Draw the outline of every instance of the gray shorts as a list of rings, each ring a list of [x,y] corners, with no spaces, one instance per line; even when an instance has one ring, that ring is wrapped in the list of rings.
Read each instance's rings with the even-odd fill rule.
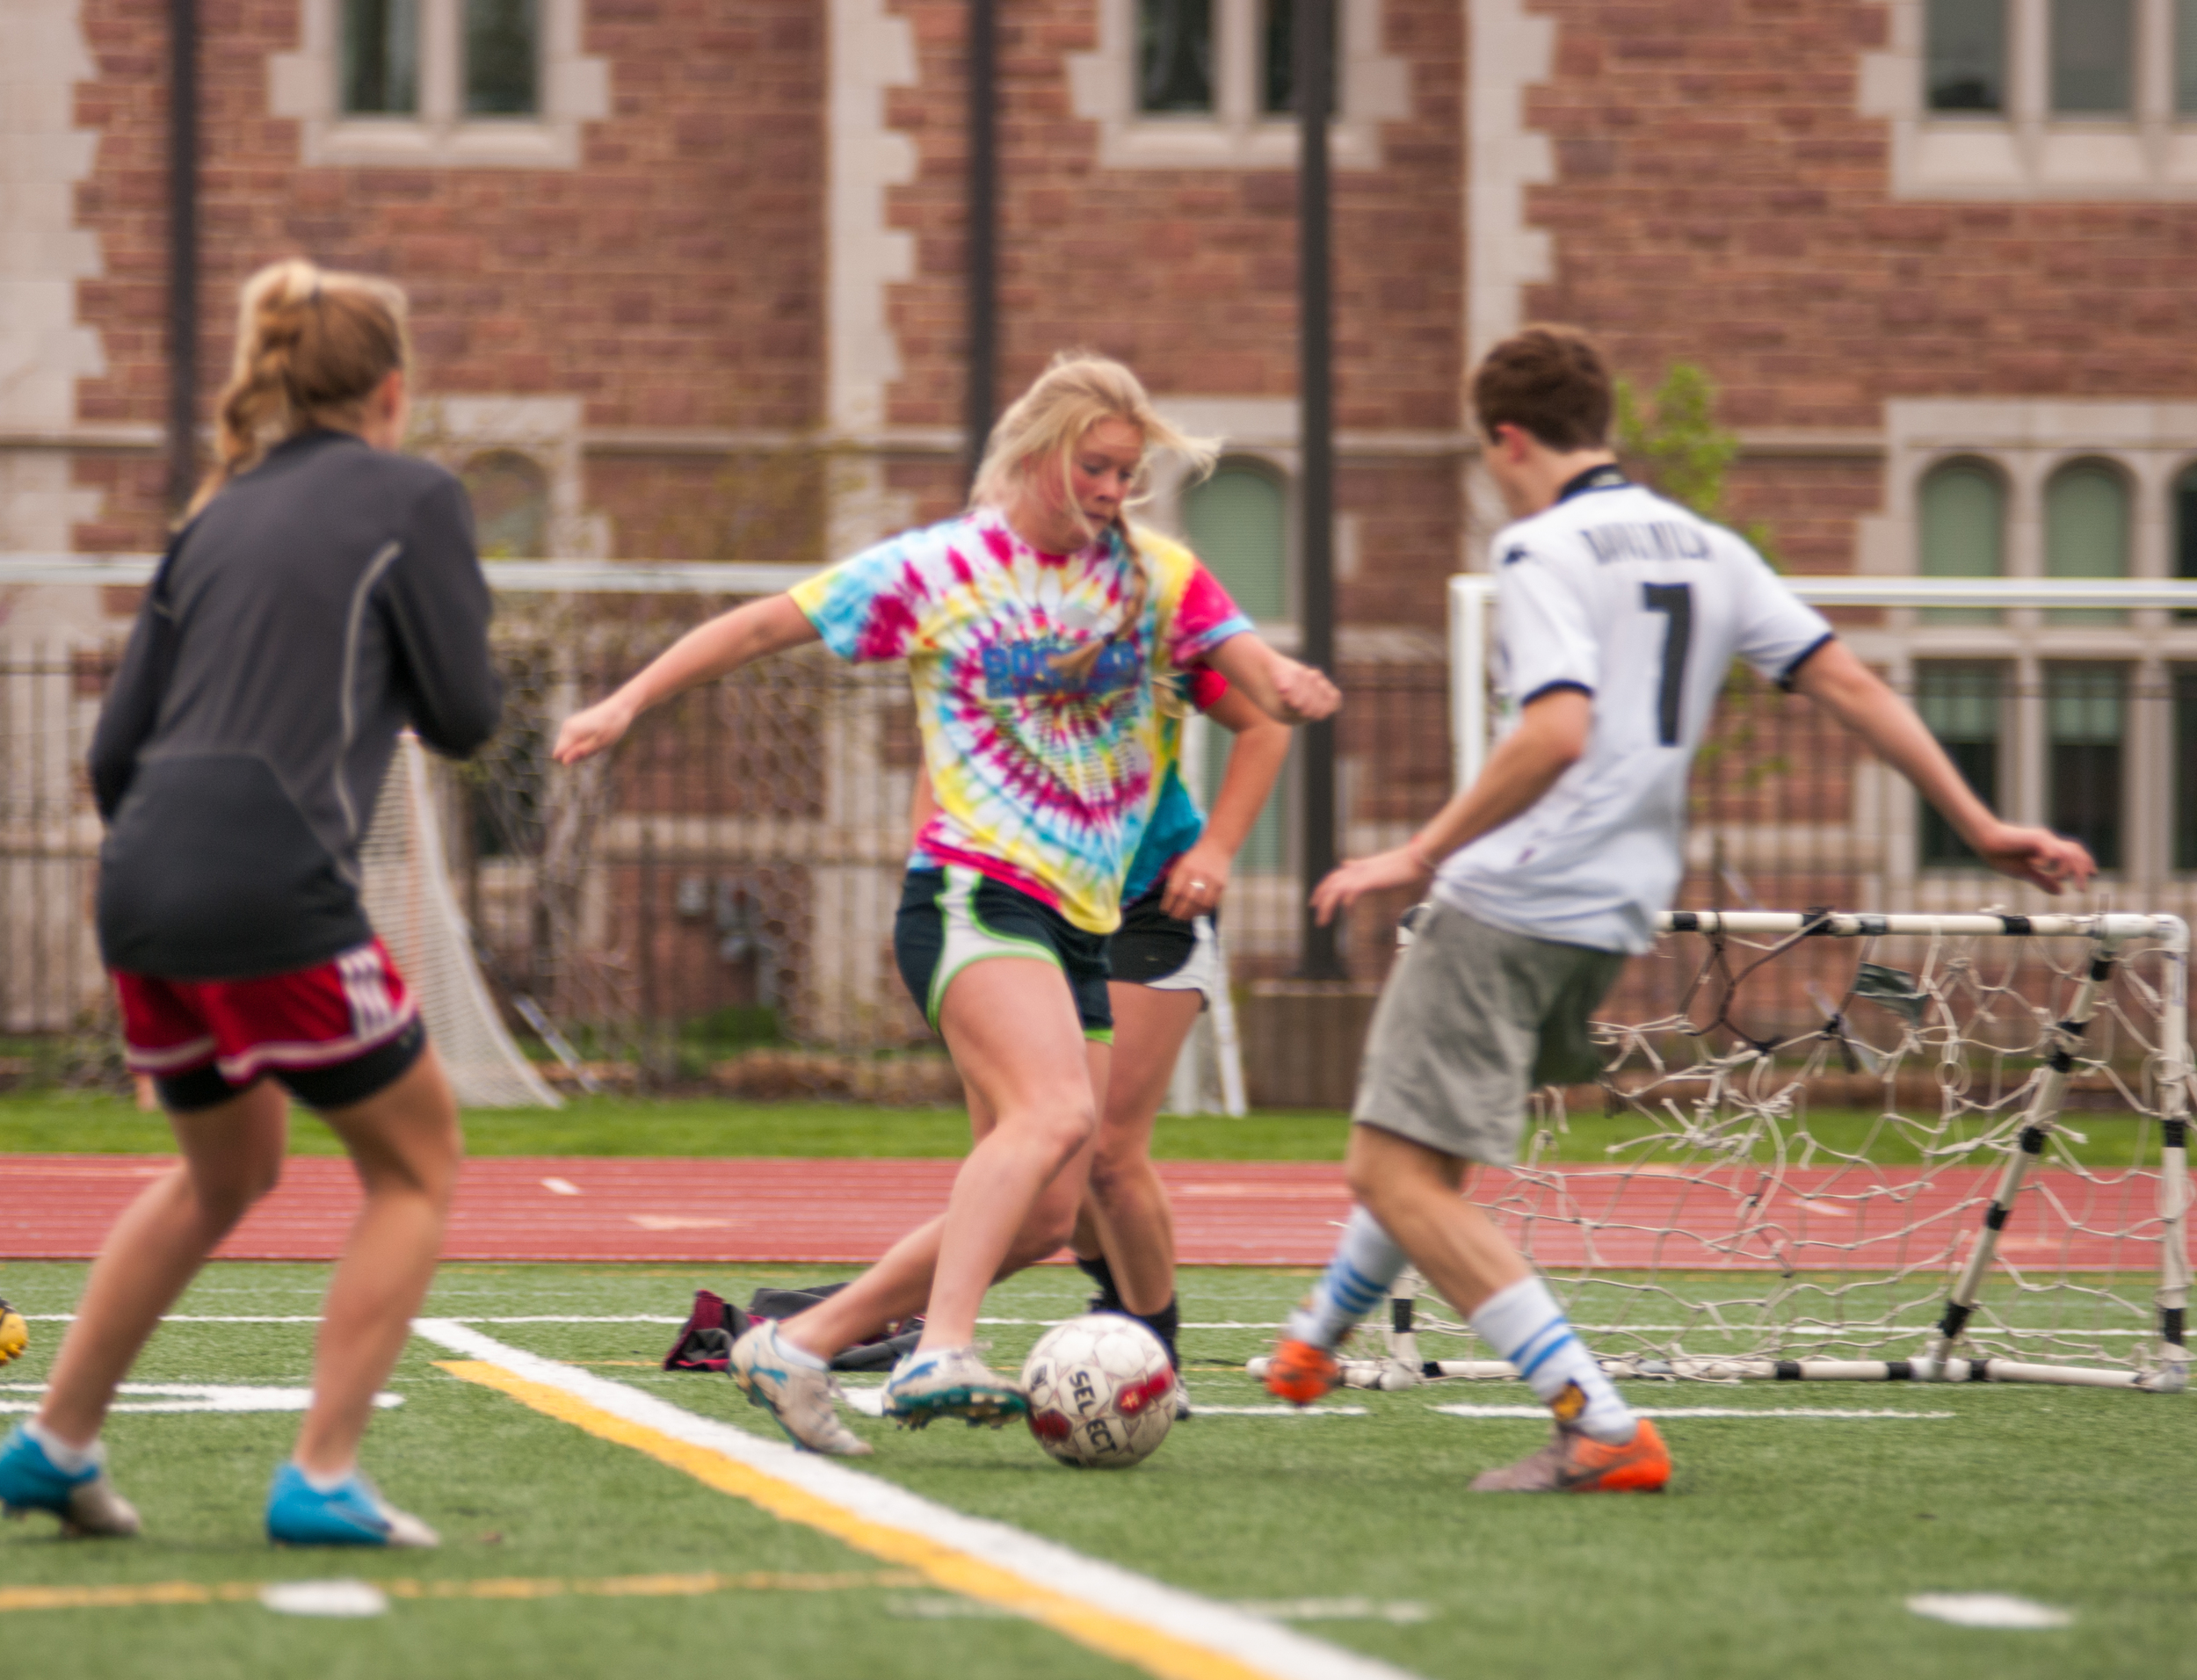
[[[1353,1121],[1382,1128],[1450,1155],[1488,1165],[1510,1165],[1517,1161],[1531,1091],[1545,1084],[1583,1083],[1598,1075],[1603,1063],[1590,1042],[1587,1022],[1625,964],[1623,954],[1558,943],[1497,929],[1447,905],[1427,905],[1385,984],[1371,1025],[1353,1107]]]

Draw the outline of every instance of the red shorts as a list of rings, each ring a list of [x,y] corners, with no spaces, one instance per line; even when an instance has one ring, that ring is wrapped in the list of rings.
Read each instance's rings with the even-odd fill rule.
[[[315,967],[247,980],[182,981],[119,972],[113,975],[120,1001],[127,1064],[134,1071],[156,1075],[165,1083],[208,1069],[232,1090],[247,1087],[265,1074],[308,1075],[354,1063],[408,1036],[417,1039],[417,1007],[379,938]]]

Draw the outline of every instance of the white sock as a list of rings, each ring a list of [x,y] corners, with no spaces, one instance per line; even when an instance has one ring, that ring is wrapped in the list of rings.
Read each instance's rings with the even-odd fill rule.
[[[65,1474],[76,1476],[103,1463],[104,1454],[100,1442],[96,1438],[87,1446],[79,1447],[69,1445],[35,1419],[24,1423],[25,1432],[41,1447],[50,1462]]]
[[[1310,1302],[1293,1312],[1288,1332],[1289,1337],[1331,1351],[1351,1329],[1381,1301],[1408,1262],[1403,1250],[1365,1208],[1357,1206],[1351,1214],[1338,1248],[1312,1293]]]
[[[797,1343],[785,1330],[782,1322],[775,1329],[772,1338],[779,1351],[791,1365],[806,1369],[823,1372],[830,1368],[828,1359]]]
[[[294,1459],[292,1463],[309,1488],[315,1493],[323,1496],[331,1495],[352,1478],[356,1471],[355,1464],[334,1474],[320,1474],[307,1470]]]
[[[1499,1354],[1517,1367],[1537,1397],[1564,1423],[1606,1444],[1621,1445],[1633,1438],[1637,1421],[1584,1344],[1580,1342],[1543,1281],[1534,1275],[1490,1296],[1470,1317],[1472,1329]]]

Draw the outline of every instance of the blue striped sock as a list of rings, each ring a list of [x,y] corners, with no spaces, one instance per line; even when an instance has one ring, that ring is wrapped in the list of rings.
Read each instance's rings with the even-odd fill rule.
[[[1293,1313],[1288,1334],[1293,1338],[1331,1351],[1349,1330],[1388,1297],[1389,1291],[1407,1264],[1405,1255],[1369,1213],[1361,1207],[1353,1209],[1336,1253],[1307,1303]]]
[[[1537,1397],[1562,1420],[1600,1441],[1619,1444],[1631,1439],[1637,1420],[1576,1333],[1540,1277],[1531,1277],[1490,1296],[1469,1318],[1474,1332],[1517,1368]]]

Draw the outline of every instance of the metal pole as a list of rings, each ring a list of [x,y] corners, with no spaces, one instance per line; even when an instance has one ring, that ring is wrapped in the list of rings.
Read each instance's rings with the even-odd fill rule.
[[[972,482],[994,418],[997,351],[997,209],[996,0],[970,0],[968,18],[967,308],[968,347],[965,424],[967,472]]]
[[[1335,663],[1335,602],[1332,559],[1333,494],[1331,264],[1328,127],[1332,98],[1332,0],[1294,0],[1294,92],[1300,134],[1299,179],[1302,439],[1300,619],[1303,633],[1302,655],[1310,663],[1331,672]],[[1335,724],[1331,721],[1312,726],[1303,733],[1302,863],[1303,897],[1335,866],[1336,824]],[[1302,913],[1302,978],[1345,979],[1336,925],[1318,926],[1308,905]]]
[[[196,434],[198,325],[198,102],[196,53],[196,0],[170,0],[170,63],[169,302],[170,309],[169,500],[178,514],[189,501],[197,478]]]

